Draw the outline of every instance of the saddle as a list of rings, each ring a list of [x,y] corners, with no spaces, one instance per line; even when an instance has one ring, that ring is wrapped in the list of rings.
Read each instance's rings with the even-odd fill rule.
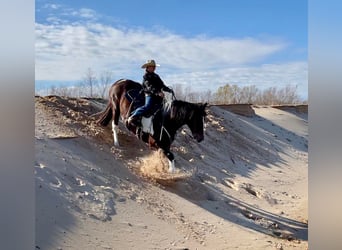
[[[150,112],[142,117],[141,122],[141,132],[147,133],[153,135],[154,135],[153,120],[157,113],[161,110],[162,106],[158,105],[155,106]],[[130,115],[139,107],[144,105],[145,103],[145,99],[144,95],[141,91],[140,89],[132,89],[128,91],[127,92],[125,96],[129,101],[130,101],[132,106],[130,110]]]

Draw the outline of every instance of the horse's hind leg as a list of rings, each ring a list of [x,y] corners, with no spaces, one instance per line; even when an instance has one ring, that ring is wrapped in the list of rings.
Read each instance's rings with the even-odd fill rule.
[[[112,122],[112,129],[114,142],[114,146],[119,147],[118,134],[119,126],[115,124],[114,119]]]
[[[112,121],[112,129],[114,142],[114,146],[119,147],[118,134],[119,128],[118,124],[119,120],[120,112],[118,109],[118,105],[115,105],[115,107],[113,107],[113,115],[114,119]]]

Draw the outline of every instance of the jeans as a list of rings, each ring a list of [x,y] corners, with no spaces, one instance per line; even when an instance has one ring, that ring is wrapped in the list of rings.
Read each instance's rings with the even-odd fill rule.
[[[155,110],[161,106],[162,100],[161,98],[156,96],[146,95],[145,98],[145,105],[138,108],[132,113],[132,117],[150,116]]]

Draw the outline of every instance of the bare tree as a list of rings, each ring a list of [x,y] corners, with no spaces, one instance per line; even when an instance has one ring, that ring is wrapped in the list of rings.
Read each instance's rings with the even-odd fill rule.
[[[242,103],[246,103],[250,104],[255,103],[256,98],[259,92],[259,91],[255,85],[251,85],[253,86],[244,86],[241,90],[241,97],[240,102]]]
[[[49,95],[57,95],[58,90],[56,86],[54,85],[53,84],[50,88],[50,90],[48,92]]]
[[[52,95],[62,96],[69,97],[75,96],[74,91],[75,93],[75,87],[69,87],[65,86],[57,87],[53,85],[49,90],[49,94]]]
[[[271,87],[261,91],[255,85],[249,86],[245,86],[241,88],[237,85],[233,85],[227,84],[218,88],[216,92],[213,93],[209,90],[201,92],[193,91],[191,85],[176,84],[171,87],[173,89],[177,98],[178,99],[191,102],[204,102],[216,104],[239,104],[243,103],[265,105],[293,104],[306,103],[308,101],[301,101],[297,93],[297,86],[287,85],[283,88]],[[89,95],[91,97],[99,96],[104,99],[109,86],[112,80],[112,74],[109,72],[103,72],[100,77],[100,81],[97,80],[94,72],[89,67],[82,81],[79,82],[78,87],[61,87],[51,86],[47,94],[55,95],[72,96],[80,97]]]
[[[112,73],[110,71],[106,71],[101,74],[100,79],[98,86],[99,92],[100,97],[104,99],[106,97],[106,93],[110,84],[112,81]]]
[[[191,88],[192,87],[188,85],[188,86],[185,87],[184,92],[184,100],[187,101],[191,101],[189,100],[193,98],[191,92],[192,92]]]
[[[278,105],[279,104],[287,104],[298,103],[300,98],[299,97],[297,94],[297,86],[286,85],[283,89],[280,89],[277,94],[277,98],[279,101]]]
[[[262,94],[262,101],[261,105],[262,104],[268,105],[266,104],[273,105],[278,104],[277,101],[277,97],[276,99],[277,93],[277,88],[275,87],[269,87],[269,88],[263,91]]]
[[[218,104],[226,104],[230,103],[231,99],[232,99],[232,95],[231,86],[228,84],[225,85],[220,87],[219,87],[216,93],[215,94],[215,102]]]
[[[217,91],[214,93],[214,97],[212,101],[217,104],[231,104],[244,103],[265,105],[290,104],[300,103],[300,99],[297,93],[297,86],[288,85],[281,89],[279,89],[276,87],[271,87],[262,91],[261,91],[254,85],[241,88],[236,85],[232,85],[226,84],[226,85],[219,87]]]
[[[212,91],[210,90],[206,90],[208,91],[200,92],[198,96],[198,101],[203,103],[207,102],[205,103],[211,103],[212,101]]]
[[[93,92],[94,86],[95,86],[97,81],[96,76],[92,69],[89,67],[86,72],[82,82],[85,87],[89,87],[89,92],[90,96],[88,97],[92,97],[94,96]]]
[[[230,89],[231,89],[230,97],[231,97],[230,103],[234,104],[241,103],[241,89],[236,85],[232,85]]]

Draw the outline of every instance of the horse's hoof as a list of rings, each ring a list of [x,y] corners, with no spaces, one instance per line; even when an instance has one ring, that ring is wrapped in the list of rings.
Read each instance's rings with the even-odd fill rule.
[[[168,172],[170,173],[174,173],[175,172],[175,168],[174,159],[173,161],[169,161],[169,165]]]

